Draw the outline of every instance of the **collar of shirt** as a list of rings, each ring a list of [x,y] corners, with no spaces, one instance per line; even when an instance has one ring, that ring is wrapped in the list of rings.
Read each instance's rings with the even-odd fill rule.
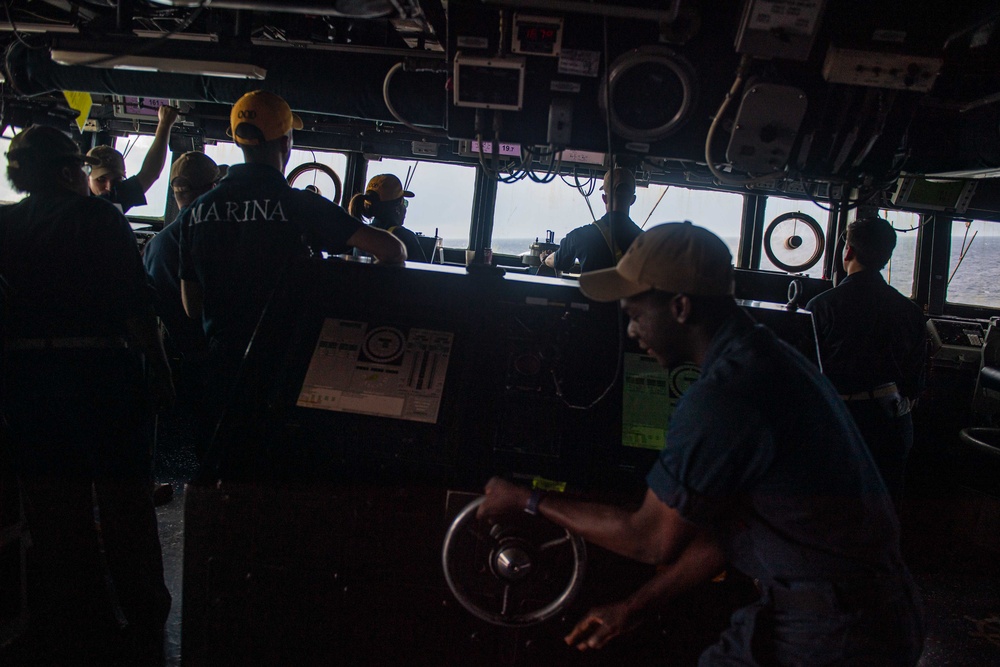
[[[620,222],[631,222],[628,212],[622,211],[610,211],[605,213],[605,215],[598,221],[606,224],[610,221],[617,223]]]
[[[866,282],[885,283],[885,280],[880,271],[875,270],[865,269],[864,270],[858,271],[845,277],[839,284],[841,285],[850,282]]]
[[[272,181],[278,181],[286,183],[286,179],[280,171],[269,165],[245,163],[236,165],[230,167],[225,180],[231,178],[251,178],[259,180]]]
[[[724,323],[715,333],[701,365],[701,372],[703,376],[711,366],[735,340],[739,339],[742,335],[754,328],[756,324],[752,317],[740,308],[737,312]]]

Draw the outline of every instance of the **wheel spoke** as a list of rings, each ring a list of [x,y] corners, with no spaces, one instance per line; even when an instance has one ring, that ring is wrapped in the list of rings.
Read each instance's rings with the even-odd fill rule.
[[[557,547],[562,545],[568,543],[571,539],[569,535],[565,535],[563,536],[546,542],[539,546],[539,551],[544,551],[550,548]]]
[[[478,529],[476,524],[469,524],[466,528],[467,532],[471,534],[477,541],[491,547],[496,544],[496,539],[490,534]]]

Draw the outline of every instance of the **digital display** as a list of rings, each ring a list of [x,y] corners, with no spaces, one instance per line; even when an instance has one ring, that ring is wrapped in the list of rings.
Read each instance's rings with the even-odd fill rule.
[[[513,52],[523,54],[555,56],[559,55],[560,49],[562,24],[561,20],[535,17],[526,17],[516,16],[515,21],[515,32],[512,48]]]
[[[514,31],[511,43],[511,51],[534,56],[558,56],[561,49],[563,19],[546,16],[529,16],[522,14],[514,14]]]
[[[669,370],[661,367],[655,358],[644,354],[626,353],[624,360],[624,377],[622,411],[622,444],[627,447],[660,450],[665,446],[667,432],[673,412],[682,395],[700,375],[698,367],[692,364],[682,364]]]
[[[472,58],[456,56],[454,64],[454,104],[458,106],[510,110],[518,110],[522,108],[524,82],[524,62],[520,59],[494,59]]]
[[[326,318],[312,355],[296,404],[300,407],[388,417],[436,424],[453,342],[452,333],[431,330]]]

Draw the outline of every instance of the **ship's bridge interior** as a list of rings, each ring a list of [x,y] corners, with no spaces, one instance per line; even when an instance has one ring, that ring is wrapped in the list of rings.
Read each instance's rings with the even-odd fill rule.
[[[560,639],[588,608],[625,596],[653,572],[541,524],[528,525],[516,544],[557,545],[529,585],[513,585],[482,558],[469,506],[492,474],[583,497],[635,504],[662,442],[671,409],[698,373],[688,366],[663,371],[626,336],[622,311],[584,298],[574,277],[538,276],[539,252],[558,243],[542,220],[518,250],[499,244],[523,210],[503,203],[512,189],[595,185],[608,167],[624,166],[651,197],[649,224],[686,217],[674,194],[724,197],[740,303],[809,358],[821,364],[807,300],[838,282],[844,229],[856,216],[875,212],[894,223],[909,259],[894,264],[891,284],[919,304],[930,320],[929,385],[916,410],[903,548],[928,601],[930,622],[923,666],[999,663],[997,567],[1000,553],[1000,448],[978,446],[968,429],[997,428],[996,390],[980,380],[982,366],[999,366],[1000,132],[1000,7],[986,0],[910,5],[882,0],[8,0],[0,4],[0,143],[32,123],[64,128],[86,148],[154,134],[160,103],[182,113],[170,137],[170,154],[231,149],[229,109],[246,92],[263,89],[283,97],[305,125],[293,135],[305,169],[332,178],[323,195],[343,205],[387,165],[461,167],[466,177],[418,193],[410,210],[442,211],[424,222],[434,260],[400,270],[340,257],[291,267],[263,315],[207,454],[195,463],[183,418],[160,415],[157,470],[179,495],[158,514],[173,606],[166,655],[170,664],[663,664],[691,664],[754,587],[735,579],[701,588],[603,652],[577,654]],[[2,502],[3,581],[18,581],[29,542],[13,503]],[[17,636],[25,609],[20,587],[0,587],[0,648]],[[162,211],[130,217],[141,244],[177,216],[176,204],[164,194]],[[398,378],[361,387],[336,384],[359,367],[371,378]],[[447,203],[459,197],[468,204],[454,220]],[[326,353],[350,350],[350,362]]]

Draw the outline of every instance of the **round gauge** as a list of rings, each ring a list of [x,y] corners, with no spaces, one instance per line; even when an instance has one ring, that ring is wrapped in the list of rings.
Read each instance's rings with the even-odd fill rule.
[[[384,326],[373,329],[367,335],[363,347],[364,353],[369,360],[379,363],[392,363],[401,357],[405,349],[405,337],[400,330],[392,327]]]
[[[340,178],[333,169],[324,164],[316,162],[300,164],[290,172],[286,179],[289,185],[296,186],[300,189],[309,190],[326,198],[337,204],[341,203],[342,183]]]
[[[809,215],[799,212],[784,213],[772,220],[766,229],[763,241],[763,249],[768,259],[778,268],[790,273],[800,273],[813,267],[822,257],[825,245],[825,238],[823,230],[817,221]]]
[[[696,88],[696,76],[693,68],[688,62],[672,51],[663,47],[647,46],[630,51],[618,57],[609,67],[608,80],[610,94],[606,95],[603,83],[599,95],[599,104],[608,116],[614,132],[624,139],[640,142],[650,142],[660,140],[677,130],[688,118],[693,110]],[[605,107],[608,96],[610,100],[610,111]]]

